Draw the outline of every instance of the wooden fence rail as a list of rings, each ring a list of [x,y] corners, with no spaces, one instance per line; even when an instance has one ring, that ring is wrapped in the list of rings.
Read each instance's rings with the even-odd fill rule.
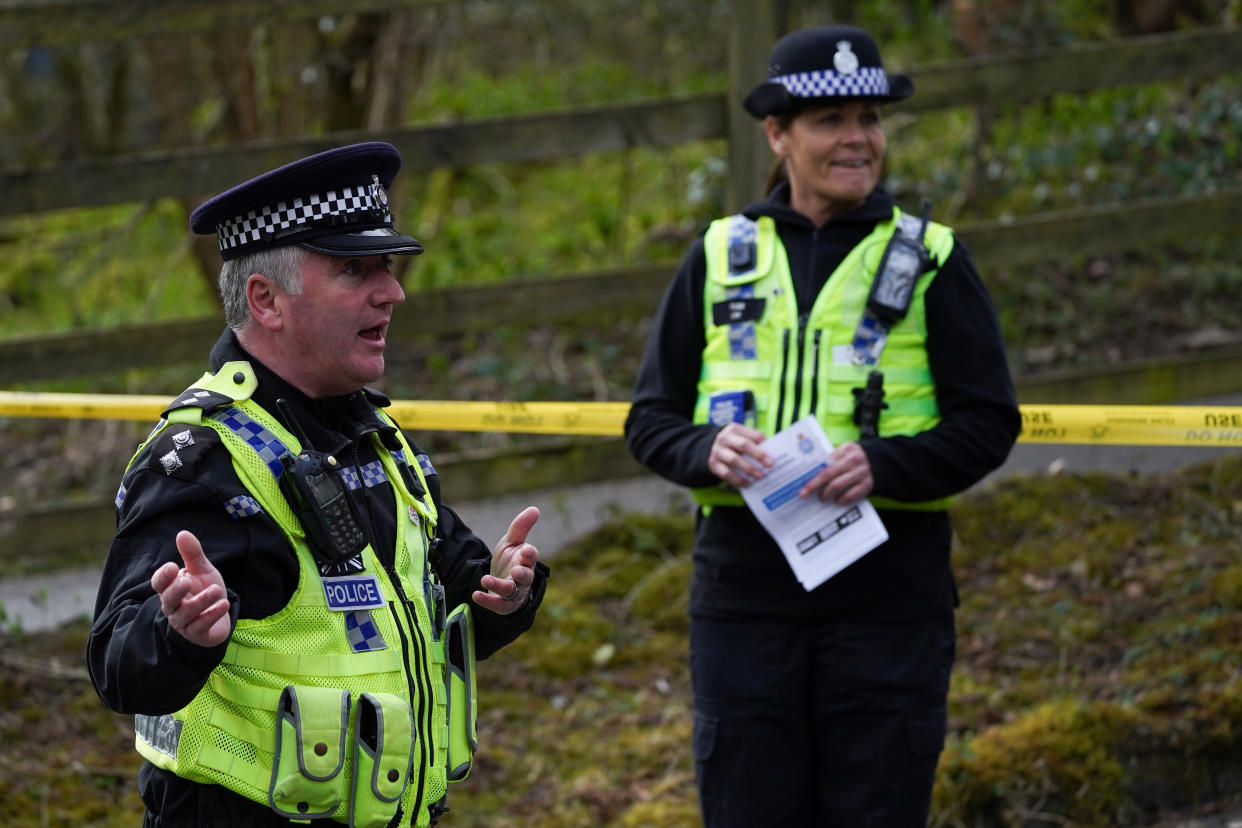
[[[41,167],[0,171],[0,216],[27,214],[70,207],[93,206],[148,200],[166,196],[189,196],[216,191],[221,181],[241,181],[305,155],[361,140],[388,141],[402,152],[404,173],[447,167],[468,167],[487,163],[549,160],[641,146],[656,147],[724,137],[727,119],[723,94],[708,94],[686,98],[585,108],[535,115],[463,121],[451,124],[338,132],[321,136],[149,152],[109,158],[79,160]]]
[[[1113,207],[1091,207],[1028,215],[1011,221],[992,221],[960,227],[957,232],[984,272],[1036,262],[1132,250],[1205,235],[1221,235],[1237,231],[1237,216],[1242,214],[1242,187],[1210,195],[1133,200]],[[652,312],[676,265],[669,261],[599,272],[544,279],[513,280],[495,285],[429,290],[410,294],[408,301],[419,309],[417,326],[411,313],[395,315],[390,335],[394,348],[408,347],[424,335],[462,332],[499,324],[548,324],[635,317]],[[150,367],[200,361],[223,327],[218,316],[0,341],[0,388],[30,381],[114,373],[119,367]],[[1236,387],[1240,369],[1224,377]]]
[[[139,37],[254,27],[346,13],[362,14],[441,5],[446,5],[446,0],[332,0],[299,0],[295,2],[255,2],[251,0],[0,0],[0,49],[29,48],[40,46],[66,46],[98,41],[117,41]]]
[[[418,171],[492,163],[558,159],[611,150],[669,145],[709,139],[731,139],[729,112],[738,105],[721,92],[683,98],[579,108],[557,112],[360,132],[341,132],[315,137],[161,151],[27,168],[0,169],[0,216],[35,213],[55,209],[148,200],[166,196],[190,196],[216,190],[220,181],[238,181],[312,152],[363,138],[390,141],[404,154],[406,170]],[[892,107],[895,111],[922,111],[953,107],[1030,103],[1058,93],[1078,93],[1117,86],[1206,77],[1242,70],[1242,30],[1208,29],[1101,44],[1077,46],[1053,52],[994,56],[908,69],[919,91],[912,99]]]

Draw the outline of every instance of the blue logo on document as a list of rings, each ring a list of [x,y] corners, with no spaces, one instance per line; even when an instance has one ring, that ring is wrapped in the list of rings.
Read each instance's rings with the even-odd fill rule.
[[[384,607],[385,603],[377,577],[373,575],[361,575],[357,576],[322,577],[322,584],[329,610],[341,612]]]

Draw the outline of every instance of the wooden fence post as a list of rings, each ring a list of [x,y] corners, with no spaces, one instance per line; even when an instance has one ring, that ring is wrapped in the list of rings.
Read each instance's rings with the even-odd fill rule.
[[[788,0],[734,0],[731,11],[727,100],[728,126],[728,167],[725,200],[726,211],[732,214],[763,195],[763,188],[771,162],[771,153],[760,126],[742,107],[741,102],[747,93],[766,76],[767,61],[772,45],[784,31]]]

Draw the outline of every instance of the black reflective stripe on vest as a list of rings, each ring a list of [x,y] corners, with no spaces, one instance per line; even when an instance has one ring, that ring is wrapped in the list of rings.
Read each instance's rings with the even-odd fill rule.
[[[782,339],[782,349],[781,368],[776,416],[773,426],[773,433],[781,429],[785,400],[790,344],[790,330],[784,329]]]
[[[799,418],[802,399],[803,375],[805,356],[805,341],[806,329],[810,314],[800,314],[798,320],[798,327],[796,357],[797,363],[795,377],[794,402],[790,417],[790,424]]]
[[[812,353],[813,365],[810,404],[808,414],[815,415],[818,403],[820,354],[819,353],[823,331],[822,329],[815,329]]]

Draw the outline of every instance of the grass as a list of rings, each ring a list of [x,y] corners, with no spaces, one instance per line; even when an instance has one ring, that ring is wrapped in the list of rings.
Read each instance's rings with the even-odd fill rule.
[[[1148,476],[1092,474],[1015,478],[964,496],[953,509],[957,533],[954,557],[963,602],[958,615],[959,653],[950,696],[950,741],[940,763],[933,808],[935,826],[1139,826],[1171,813],[1242,803],[1242,641],[1242,565],[1236,561],[1236,538],[1242,522],[1242,455],[1226,455],[1180,473]],[[454,790],[444,826],[646,826],[660,828],[698,825],[689,742],[692,717],[685,657],[692,526],[685,516],[619,516],[555,556],[548,597],[533,631],[480,667],[481,748],[471,778]],[[46,635],[8,633],[0,650],[0,696],[9,701],[0,715],[0,819],[14,828],[64,824],[112,827],[136,824],[138,813],[129,720],[104,711],[79,672],[84,626],[73,625]]]

